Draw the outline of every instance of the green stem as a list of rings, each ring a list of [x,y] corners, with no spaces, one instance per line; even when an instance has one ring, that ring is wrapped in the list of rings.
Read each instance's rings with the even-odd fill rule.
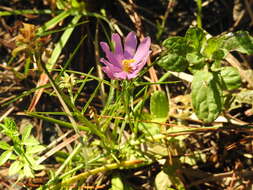
[[[104,166],[87,171],[72,177],[65,180],[58,184],[54,186],[51,186],[50,190],[57,189],[66,186],[66,187],[71,185],[72,184],[85,179],[91,175],[116,169],[129,168],[138,167],[151,163],[147,163],[143,161],[145,160],[135,160],[131,161],[125,161],[118,163],[108,164]]]
[[[197,4],[197,26],[200,28],[202,28],[202,19],[201,21],[202,13],[202,0],[195,0]]]

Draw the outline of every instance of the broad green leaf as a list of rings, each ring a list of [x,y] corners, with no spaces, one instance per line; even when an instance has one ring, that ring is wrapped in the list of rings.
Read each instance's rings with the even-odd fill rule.
[[[4,164],[8,159],[9,161],[9,157],[10,158],[12,154],[12,150],[7,150],[1,154],[0,159],[0,166]]]
[[[30,123],[29,125],[26,125],[22,134],[22,141],[26,141],[24,140],[26,139],[30,136],[31,132],[31,131],[33,127]]]
[[[224,55],[222,53],[221,55],[221,48],[224,41],[223,42],[224,38],[225,37],[213,37],[209,39],[208,39],[205,45],[202,54],[203,52],[203,55],[210,59],[217,59],[217,58],[221,59],[223,58],[222,55],[225,57],[225,52]]]
[[[193,107],[198,118],[208,123],[214,121],[218,116],[222,110],[222,106],[223,102],[222,92],[219,85],[219,81],[217,76],[210,72],[206,71],[199,71],[195,73],[192,83],[192,92],[191,94]]]
[[[188,29],[186,33],[185,38],[189,46],[198,51],[199,53],[200,51],[200,50],[204,41],[206,40],[205,33],[202,29],[195,27]]]
[[[225,89],[229,90],[233,90],[239,88],[241,85],[241,78],[239,73],[237,69],[233,67],[222,67],[220,72],[222,80],[222,84],[224,85]]]
[[[150,111],[153,118],[163,118],[165,119],[164,122],[166,121],[168,116],[169,110],[169,104],[168,99],[164,91],[156,91],[151,95],[150,104]]]
[[[250,36],[248,32],[244,31],[237,31],[239,32],[227,34],[226,37],[228,37],[224,40],[223,47],[223,48],[229,51],[238,51],[242,53],[251,54],[253,54],[253,37]]]
[[[11,146],[7,143],[4,141],[0,141],[0,149],[7,150],[9,150],[13,147]]]
[[[170,178],[169,177],[164,171],[162,171],[158,173],[155,178],[155,184],[156,190],[166,190],[172,186],[173,185]]]
[[[21,162],[17,160],[18,161],[13,162],[10,167],[8,172],[10,176],[11,176],[18,173],[22,168],[23,166],[22,162]]]
[[[166,48],[170,53],[173,53],[181,55],[185,55],[189,49],[189,47],[187,45],[187,41],[182,37],[171,37],[167,38],[167,39],[163,41],[162,46]]]
[[[111,186],[110,190],[124,190],[124,185],[119,174],[116,174],[115,176],[114,174],[111,180]]]
[[[189,64],[188,63],[186,59],[185,55],[182,56],[178,54],[172,53],[168,53],[168,51],[166,55],[162,55],[157,61],[157,64],[166,70],[174,71],[179,72],[185,71]]]
[[[192,53],[187,53],[186,57],[187,61],[190,63],[190,67],[192,65],[200,64],[204,64],[204,58],[200,53],[196,52],[190,52]]]

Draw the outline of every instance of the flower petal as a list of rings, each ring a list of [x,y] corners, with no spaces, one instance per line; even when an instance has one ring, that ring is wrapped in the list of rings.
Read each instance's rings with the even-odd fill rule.
[[[126,38],[125,37],[124,48],[124,56],[126,59],[130,59],[133,58],[134,54],[136,50],[137,42],[136,34],[133,32],[129,32]]]
[[[141,60],[141,62],[137,64],[137,66],[136,70],[139,72],[145,65],[151,52],[152,51],[148,51],[148,52],[145,57]]]
[[[108,66],[111,71],[112,69],[112,72],[121,72],[122,71],[121,67],[119,67],[116,65],[114,65],[107,61],[106,59],[102,58],[101,57],[100,62],[101,62],[107,66],[107,68]]]
[[[149,49],[151,44],[151,40],[150,37],[147,37],[143,39],[138,47],[135,55],[133,59],[137,61],[138,62],[139,62],[145,57],[148,55],[149,55]]]
[[[129,73],[127,77],[129,78],[127,79],[131,79],[137,77],[137,76],[140,71],[145,65],[149,56],[149,55],[151,52],[150,50],[147,55],[141,60],[142,61],[138,63],[134,63],[134,67],[132,68],[135,70],[131,73]]]
[[[111,52],[109,47],[107,43],[105,42],[100,42],[100,45],[103,51],[105,52],[106,56],[110,63],[116,66],[121,67],[121,60],[117,60],[119,59]]]
[[[102,66],[102,69],[107,75],[110,79],[115,79],[115,77],[113,75],[112,69],[111,71],[110,68],[108,66],[104,66],[103,68]]]
[[[114,77],[117,79],[123,79],[123,80],[127,79],[127,73],[123,71],[122,72],[116,73],[114,73]]]
[[[115,48],[114,53],[116,54],[123,55],[123,50],[121,40],[121,36],[120,38],[119,34],[115,33],[113,34],[112,35],[112,42],[113,40],[115,44]]]

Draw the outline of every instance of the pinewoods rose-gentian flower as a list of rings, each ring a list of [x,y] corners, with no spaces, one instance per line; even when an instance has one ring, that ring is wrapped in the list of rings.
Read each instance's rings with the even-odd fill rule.
[[[101,58],[100,60],[105,66],[102,67],[102,70],[106,73],[109,78],[114,79],[122,80],[123,79],[127,79],[129,80],[136,77],[140,71],[146,63],[149,55],[151,51],[150,50],[151,41],[150,37],[144,38],[137,47],[137,38],[134,32],[130,32],[124,40],[123,47],[122,44],[121,37],[117,33],[112,34],[112,41],[114,44],[114,50],[110,51],[108,44],[104,42],[100,42],[100,46],[105,53],[107,59]]]

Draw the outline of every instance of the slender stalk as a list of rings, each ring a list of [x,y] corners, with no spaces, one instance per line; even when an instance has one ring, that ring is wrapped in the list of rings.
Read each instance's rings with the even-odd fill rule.
[[[197,26],[200,28],[202,28],[202,18],[201,20],[202,16],[202,0],[195,0],[197,4]]]

